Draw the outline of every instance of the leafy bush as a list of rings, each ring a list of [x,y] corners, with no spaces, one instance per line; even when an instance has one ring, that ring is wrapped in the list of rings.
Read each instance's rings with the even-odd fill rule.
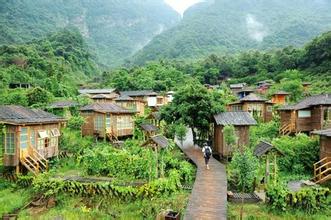
[[[232,160],[229,165],[228,174],[228,178],[230,186],[231,187],[232,187],[237,191],[247,192],[251,192],[253,190],[254,180],[257,175],[258,169],[258,161],[257,159],[247,147],[243,152],[237,151],[235,151],[233,155]]]
[[[277,183],[278,184],[268,185],[267,192],[268,202],[273,210],[282,211],[287,211],[291,209],[295,210],[299,209],[308,213],[314,213],[318,211],[322,210],[330,206],[330,201],[328,201],[328,195],[330,194],[330,190],[327,188],[316,187],[310,188],[304,188],[297,192],[290,192],[283,184]]]
[[[74,154],[77,155],[83,152],[83,150],[92,147],[93,143],[93,138],[91,137],[81,137],[81,132],[77,130],[73,130],[69,128],[65,128],[61,130],[60,146],[60,150],[66,151]]]
[[[274,138],[278,137],[279,131],[279,122],[274,120],[266,123],[260,123],[256,126],[252,126],[250,129],[250,144],[253,148],[262,140],[268,141],[271,142]]]
[[[85,119],[81,116],[75,116],[71,117],[68,121],[68,122],[67,126],[72,129],[80,130],[85,121]]]
[[[274,139],[272,143],[276,147],[284,153],[284,156],[280,157],[278,163],[279,161],[279,166],[280,170],[294,174],[302,174],[307,173],[312,174],[312,166],[319,158],[319,147],[317,138],[311,138],[304,134],[299,134],[294,137],[287,136],[283,136],[279,138]]]

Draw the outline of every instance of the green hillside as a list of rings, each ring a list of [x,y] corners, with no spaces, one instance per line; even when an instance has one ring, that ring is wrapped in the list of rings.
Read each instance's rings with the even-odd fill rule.
[[[140,64],[146,61],[164,58],[189,58],[193,59],[198,58],[212,54],[220,54],[237,52],[252,49],[260,49],[282,48],[289,45],[300,46],[319,34],[326,31],[331,30],[331,2],[322,0],[295,0],[291,1],[281,0],[239,0],[235,1],[229,0],[216,0],[198,4],[185,13],[184,17],[180,24],[156,37],[145,47],[134,56],[134,62]]]
[[[58,96],[71,96],[75,94],[78,83],[82,83],[94,75],[99,73],[93,57],[91,57],[83,38],[76,29],[66,29],[50,35],[43,39],[24,44],[5,45],[0,47],[0,77],[1,81],[0,86],[0,103],[12,103],[26,104],[20,102],[20,94],[24,94],[17,91],[8,89],[10,83],[30,83],[34,87],[40,87],[48,91],[51,95]],[[7,98],[12,95],[13,100]]]
[[[74,26],[78,28],[90,47],[92,51],[97,57],[99,62],[106,65],[118,65],[122,63],[124,59],[130,56],[150,41],[155,35],[172,26],[179,21],[179,15],[161,0],[72,0],[68,1],[60,0],[9,0],[0,2],[0,44],[22,43],[27,42],[33,39],[44,37],[51,32],[55,32],[67,26]]]

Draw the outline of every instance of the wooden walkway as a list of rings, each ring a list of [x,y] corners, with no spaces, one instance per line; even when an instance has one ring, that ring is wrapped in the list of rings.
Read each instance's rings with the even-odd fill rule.
[[[210,169],[206,170],[202,153],[200,149],[192,148],[181,148],[187,156],[192,159],[197,166],[197,173],[195,182],[190,196],[188,205],[184,216],[184,220],[220,220],[227,219],[227,183],[225,166],[212,157],[209,163]]]

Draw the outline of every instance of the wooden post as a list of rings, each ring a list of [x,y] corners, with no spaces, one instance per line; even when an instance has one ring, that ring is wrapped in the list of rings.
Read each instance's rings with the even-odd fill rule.
[[[265,183],[267,184],[269,181],[269,159],[267,154],[266,156],[266,171],[265,175],[266,179],[265,177]]]
[[[159,167],[158,160],[158,153],[157,146],[155,146],[155,151],[156,165],[156,178],[158,178],[158,165]]]

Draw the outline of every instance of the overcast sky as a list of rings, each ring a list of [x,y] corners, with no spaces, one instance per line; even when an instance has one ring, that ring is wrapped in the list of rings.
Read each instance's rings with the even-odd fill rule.
[[[186,9],[187,9],[191,6],[199,2],[201,2],[204,0],[163,0],[179,13],[180,13],[182,16]]]

